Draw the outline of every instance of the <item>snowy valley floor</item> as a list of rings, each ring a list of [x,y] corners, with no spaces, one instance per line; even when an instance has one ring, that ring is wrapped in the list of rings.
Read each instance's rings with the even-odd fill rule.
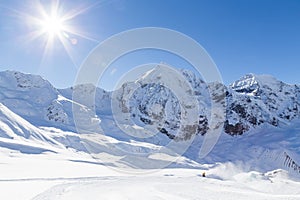
[[[22,154],[17,152],[1,149],[0,160],[0,200],[44,200],[48,199],[63,200],[121,199],[144,199],[187,200],[191,199],[196,200],[218,199],[227,200],[247,200],[245,199],[268,200],[277,199],[292,200],[300,199],[300,182],[294,181],[289,179],[285,171],[275,171],[263,174],[256,172],[243,172],[236,169],[234,165],[229,164],[204,165],[199,169],[193,169],[171,168],[154,171],[137,170],[136,173],[124,173],[102,165],[84,154],[76,157],[70,154],[69,156],[57,154],[47,153],[34,155],[26,154]],[[205,178],[201,176],[203,170],[208,175]]]

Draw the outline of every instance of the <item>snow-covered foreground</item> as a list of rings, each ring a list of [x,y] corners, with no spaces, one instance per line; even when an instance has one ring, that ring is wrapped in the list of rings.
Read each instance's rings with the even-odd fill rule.
[[[86,199],[170,199],[174,200],[181,199],[220,199],[224,200],[228,199],[232,200],[237,199],[241,200],[248,199],[277,199],[284,200],[300,199],[300,183],[290,179],[285,171],[279,170],[263,174],[256,172],[244,172],[236,166],[230,163],[225,164],[203,165],[198,169],[169,168],[153,171],[139,170],[133,171],[134,173],[127,173],[107,167],[83,154],[78,156],[55,154],[51,153],[45,154],[28,155],[2,149],[0,159],[0,199],[11,200],[27,200],[32,199],[37,200],[56,199],[54,200],[67,199],[69,200]],[[206,177],[202,177],[202,172],[206,172]]]

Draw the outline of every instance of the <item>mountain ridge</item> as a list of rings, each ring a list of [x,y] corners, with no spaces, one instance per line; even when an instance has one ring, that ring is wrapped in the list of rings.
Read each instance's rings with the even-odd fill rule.
[[[4,71],[0,73],[0,102],[9,108],[14,112],[38,126],[51,126],[59,124],[57,127],[74,131],[72,108],[73,101],[72,94],[75,90],[82,95],[76,99],[77,103],[90,109],[95,111],[94,115],[112,115],[111,100],[114,92],[108,92],[93,85],[84,84],[63,89],[57,89],[49,82],[38,75],[25,74],[17,71]],[[226,120],[224,126],[224,131],[229,134],[233,135],[242,134],[250,129],[260,125],[266,123],[276,126],[282,123],[287,124],[292,120],[300,117],[300,86],[286,84],[269,75],[263,75],[247,74],[228,86],[223,85],[224,89],[226,104]],[[121,108],[129,111],[131,117],[135,118],[135,120],[145,124],[158,120],[153,119],[154,115],[162,120],[163,112],[172,113],[168,115],[170,118],[167,123],[173,123],[173,126],[178,128],[180,120],[180,107],[178,104],[178,99],[167,86],[160,86],[155,78],[162,72],[158,72],[164,68],[155,68],[143,76],[137,81],[130,84],[126,83],[114,93],[119,93],[117,98],[123,99],[128,97],[126,93],[131,90],[136,90],[130,100],[131,108]],[[212,83],[205,83],[202,79],[197,77],[191,72],[187,70],[182,70],[177,72],[182,75],[181,79],[185,79],[193,90],[193,94],[196,98],[199,104],[199,122],[202,136],[208,129],[208,122],[211,103],[209,87],[214,87],[212,90],[216,89]],[[172,128],[168,126],[162,127],[167,124],[161,124],[160,130],[164,132]],[[95,102],[85,98],[95,95]],[[156,114],[152,112],[154,106],[160,105],[156,110]],[[174,133],[168,134],[174,138]],[[152,78],[146,81],[147,76]],[[167,78],[172,81],[172,77]],[[172,82],[170,85],[177,84]],[[136,116],[140,116],[139,120]],[[176,119],[173,117],[177,115]]]

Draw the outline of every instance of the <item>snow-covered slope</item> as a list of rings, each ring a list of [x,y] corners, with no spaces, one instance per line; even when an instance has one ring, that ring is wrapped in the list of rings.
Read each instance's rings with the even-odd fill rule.
[[[52,138],[43,131],[34,126],[7,108],[7,107],[0,103],[0,147],[6,147],[6,148],[18,150],[24,153],[40,153],[46,151],[50,151],[55,152],[59,149],[64,147],[61,144]]]
[[[298,200],[300,197],[299,187],[300,183],[295,181],[291,180],[285,170],[276,170],[263,173],[253,171],[245,172],[239,167],[229,163],[213,165],[204,165],[197,169],[162,169],[155,172],[149,173],[149,171],[137,170],[140,174],[131,174],[121,173],[96,162],[92,159],[79,154],[75,157],[50,154],[32,155],[23,155],[12,153],[10,157],[3,155],[3,150],[0,153],[0,171],[2,172],[0,176],[0,189],[1,187],[0,199],[11,200],[83,200],[110,199],[119,200],[128,199],[132,200],[141,199],[151,200],[162,199],[189,200],[204,200],[211,199],[234,200],[251,200],[255,199],[260,200]],[[202,177],[202,172],[206,172],[206,177]]]

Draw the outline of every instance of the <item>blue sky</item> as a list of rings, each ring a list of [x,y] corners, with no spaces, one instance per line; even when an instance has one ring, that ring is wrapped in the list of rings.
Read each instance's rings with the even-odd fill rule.
[[[58,2],[61,13],[68,13],[72,11],[84,11],[69,20],[67,24],[82,35],[68,33],[68,52],[58,38],[54,38],[52,47],[45,51],[45,42],[48,36],[44,34],[33,40],[29,39],[33,32],[38,31],[41,27],[34,25],[25,16],[39,17],[37,5],[41,4],[46,11],[54,1],[46,0],[37,1],[33,0],[0,0],[0,70],[17,70],[29,73],[39,74],[50,81],[55,87],[62,88],[67,87],[73,84],[81,64],[88,55],[100,42],[113,35],[129,29],[145,27],[162,27],[172,29],[183,33],[191,37],[205,48],[217,65],[226,84],[230,83],[247,73],[270,74],[285,82],[300,84],[300,1],[296,0],[211,0],[204,1],[200,0],[191,1],[171,0],[113,0],[109,1],[85,0],[62,0]],[[120,76],[133,67],[146,63],[158,63],[162,61],[178,67],[184,68],[188,63],[174,56],[164,52],[146,50],[120,59],[111,66],[100,85],[107,89],[111,89]]]

